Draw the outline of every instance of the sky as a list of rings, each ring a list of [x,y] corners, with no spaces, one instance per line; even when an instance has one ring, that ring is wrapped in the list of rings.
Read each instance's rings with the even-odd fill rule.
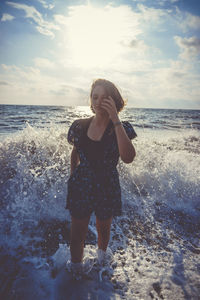
[[[95,1],[31,0],[9,1],[0,0],[0,104],[51,105],[62,105],[67,106],[88,105],[91,83],[98,78],[104,78],[110,80],[117,86],[130,107],[157,108],[200,109],[200,0],[165,0]]]

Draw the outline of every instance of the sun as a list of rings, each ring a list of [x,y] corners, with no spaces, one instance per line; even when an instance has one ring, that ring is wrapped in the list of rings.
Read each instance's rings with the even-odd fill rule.
[[[66,38],[70,62],[74,65],[85,68],[98,67],[102,68],[115,61],[115,60],[123,51],[123,42],[131,33],[125,28],[126,24],[123,14],[118,8],[114,8],[110,6],[107,6],[103,8],[96,7],[89,5],[81,6],[74,6],[69,8],[69,13],[67,27]]]

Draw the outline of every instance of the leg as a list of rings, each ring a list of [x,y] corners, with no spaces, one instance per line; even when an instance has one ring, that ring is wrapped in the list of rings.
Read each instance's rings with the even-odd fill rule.
[[[105,220],[101,220],[97,218],[96,219],[96,226],[98,234],[98,248],[104,251],[106,251],[109,242],[110,236],[110,230],[112,221],[112,217],[110,218]]]
[[[71,219],[71,226],[70,239],[70,243],[71,261],[74,263],[78,263],[82,261],[83,255],[84,243],[86,236],[88,228],[89,220],[90,220],[90,216],[83,219],[77,219],[73,217]]]

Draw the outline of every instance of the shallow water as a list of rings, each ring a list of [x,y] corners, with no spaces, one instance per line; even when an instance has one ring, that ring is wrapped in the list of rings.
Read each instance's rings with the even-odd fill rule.
[[[102,277],[117,298],[122,299],[198,299],[200,292],[200,265],[199,261],[200,249],[200,155],[200,111],[130,109],[121,112],[121,119],[130,121],[136,130],[138,137],[133,141],[137,154],[133,163],[126,165],[120,161],[118,166],[122,191],[123,215],[115,219],[112,224],[110,246],[113,253],[112,275]],[[71,146],[67,142],[67,131],[73,119],[91,116],[89,108],[56,107],[0,106],[1,112],[0,167],[0,196],[1,210],[0,214],[1,226],[0,236],[1,262],[0,274],[2,282],[0,293],[2,299],[25,299],[22,289],[24,272],[31,278],[27,290],[34,290],[34,275],[42,280],[44,293],[39,286],[36,292],[37,299],[43,299],[52,293],[52,257],[57,257],[54,262],[57,266],[62,265],[69,254],[69,215],[65,208],[65,200],[67,192],[67,181],[69,174]],[[92,216],[86,243],[92,249],[96,244],[95,218]],[[108,295],[103,286],[101,291]]]

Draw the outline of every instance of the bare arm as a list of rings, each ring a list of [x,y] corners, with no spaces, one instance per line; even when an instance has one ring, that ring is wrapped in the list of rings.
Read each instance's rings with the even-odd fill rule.
[[[75,169],[78,165],[80,161],[79,156],[79,155],[75,146],[74,145],[71,153],[71,168],[70,175],[72,175]]]
[[[121,158],[123,162],[127,163],[131,163],[133,160],[136,154],[135,148],[134,147],[131,141],[127,135],[125,130],[122,124],[115,126],[115,131],[117,139],[119,152]],[[116,108],[114,100],[109,95],[108,99],[104,99],[104,100],[101,105],[108,113],[113,123],[120,122]]]
[[[120,125],[115,126],[115,131],[117,139],[119,152],[121,158],[124,163],[131,163],[134,159],[136,155],[136,152],[134,147],[131,141],[127,135],[125,130],[122,124]],[[118,117],[118,120],[114,121],[114,123],[120,121]]]

